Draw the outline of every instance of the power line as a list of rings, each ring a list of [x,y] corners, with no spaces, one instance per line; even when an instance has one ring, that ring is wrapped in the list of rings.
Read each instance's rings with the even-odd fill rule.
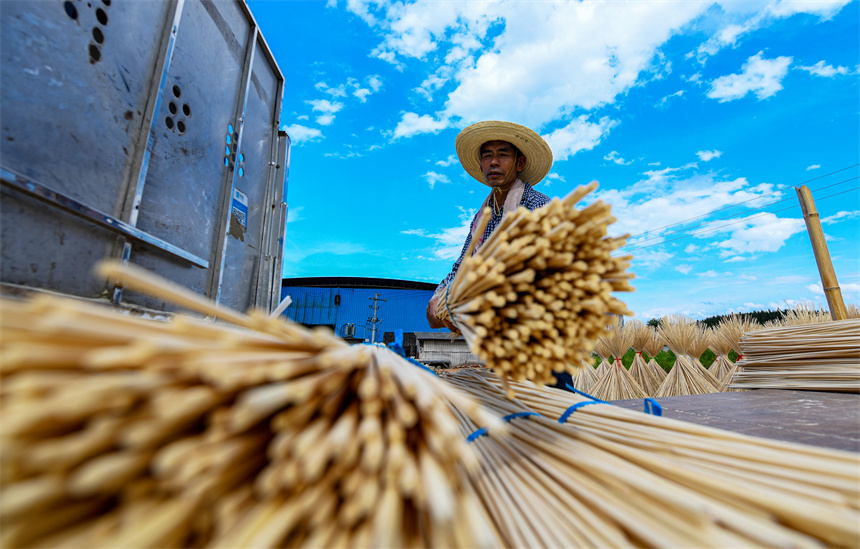
[[[749,213],[761,210],[770,206],[795,199],[790,197],[784,199],[772,202],[756,208],[752,208],[747,210],[726,216],[709,221],[693,227],[689,227],[681,230],[665,233],[646,239],[641,240],[625,246],[635,246],[641,243],[671,235],[682,233],[698,228],[703,227],[715,222],[740,216]],[[816,192],[858,179],[860,176],[856,176],[845,180],[812,190],[812,192]],[[769,195],[764,195],[753,200]],[[645,234],[652,231],[646,231]]]
[[[625,250],[625,254],[627,252],[653,247],[680,240],[693,236],[713,231],[736,224],[745,222],[767,214],[772,214],[797,208],[799,208],[799,204],[769,212],[764,212],[747,218],[704,230],[687,234],[683,236],[653,244],[633,248]],[[819,201],[860,189],[860,187],[855,187],[834,194],[822,197],[816,198],[817,201]]]
[[[684,220],[661,227],[647,230],[645,232],[629,237],[634,238],[656,231],[682,224],[699,219],[707,217],[715,213],[729,209],[745,203],[757,200],[780,192],[791,185],[781,185],[776,191],[730,205],[714,210],[705,214]],[[859,166],[860,164],[855,164],[802,182],[797,185],[803,185],[847,170]]]

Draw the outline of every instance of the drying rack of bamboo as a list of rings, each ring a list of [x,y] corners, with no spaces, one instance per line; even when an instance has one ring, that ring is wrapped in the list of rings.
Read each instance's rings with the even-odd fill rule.
[[[763,329],[745,333],[740,342],[743,358],[738,363],[738,369],[731,378],[730,387],[736,389],[773,388],[782,389],[801,389],[844,392],[860,392],[860,319],[845,320],[795,325]]]
[[[562,200],[554,199],[547,205],[532,211],[522,207],[505,215],[497,228],[474,254],[468,249],[456,275],[439,299],[436,314],[441,319],[450,318],[462,332],[473,353],[504,378],[530,379],[540,383],[555,383],[554,370],[575,374],[582,360],[587,360],[598,336],[604,332],[606,313],[630,314],[625,305],[612,295],[612,291],[633,291],[627,280],[634,276],[626,272],[632,255],[613,257],[611,252],[623,245],[627,237],[609,238],[606,229],[614,221],[609,204],[597,201],[580,210],[574,206],[598,186],[594,182],[574,190]],[[486,208],[475,234],[482,234],[491,216]]]
[[[606,375],[611,369],[612,365],[611,358],[612,354],[608,347],[604,338],[599,336],[598,338],[594,343],[594,352],[601,361],[596,369],[598,380]]]
[[[742,390],[729,387],[733,374],[737,371],[738,363],[743,357],[740,343],[744,334],[761,328],[762,326],[750,319],[737,315],[731,315],[721,321],[715,333],[715,347],[725,352],[720,355],[720,363],[715,371],[721,374],[720,379],[723,391],[735,392]],[[728,356],[728,350],[734,350],[738,356],[736,362],[732,362]]]
[[[636,412],[582,398],[563,391],[526,382],[513,382],[517,399],[507,400],[500,379],[490,372],[472,369],[443,375],[451,383],[510,422],[510,436],[502,438],[478,429],[463,415],[460,426],[480,456],[481,467],[472,479],[506,547],[726,547],[730,546],[769,547],[856,547],[860,542],[860,481],[856,454],[758,438]]]
[[[635,353],[633,361],[629,370],[630,374],[648,397],[656,395],[667,373],[653,359],[662,348],[662,342],[654,329],[639,320],[634,320],[627,323],[626,327],[632,331],[632,345]],[[650,360],[646,363],[643,356],[643,351],[648,353]]]
[[[384,347],[351,346],[323,331],[310,331],[287,321],[225,309],[156,277],[129,267],[103,265],[101,272],[129,289],[145,292],[233,325],[178,315],[168,322],[134,317],[101,305],[46,296],[27,301],[0,300],[0,485],[0,544],[4,547],[239,547],[290,546],[329,547],[498,546],[498,538],[465,473],[479,465],[463,438],[450,407],[495,431],[506,426],[455,389]]]
[[[632,345],[634,334],[628,325],[623,325],[619,322],[610,325],[608,332],[600,337],[600,341],[613,358],[613,363],[592,387],[590,392],[595,398],[603,400],[617,400],[643,398],[647,396],[645,392],[639,385],[627,369],[622,365],[622,357]]]
[[[681,315],[671,315],[663,318],[658,327],[658,331],[666,345],[675,353],[676,357],[675,363],[665,379],[655,397],[660,397],[701,394],[720,392],[720,382],[697,362],[693,362],[686,356],[695,345],[695,341],[700,335],[701,330],[697,322]]]
[[[580,371],[572,377],[573,386],[578,390],[579,390],[588,394],[599,378],[595,369],[591,363],[587,361],[582,361]]]

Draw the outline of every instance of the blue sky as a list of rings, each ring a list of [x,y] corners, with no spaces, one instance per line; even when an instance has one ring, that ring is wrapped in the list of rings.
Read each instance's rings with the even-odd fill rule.
[[[737,311],[776,308],[804,300],[824,301],[821,283],[793,187],[806,181],[816,200],[843,295],[848,303],[860,303],[860,77],[860,6],[857,1],[633,2],[382,2],[361,0],[299,1],[253,0],[248,2],[287,80],[281,122],[293,139],[288,194],[289,213],[283,271],[285,276],[368,276],[438,282],[448,273],[462,246],[470,218],[489,190],[465,174],[455,157],[454,140],[460,129],[477,120],[500,119],[526,124],[548,139],[556,162],[537,189],[551,196],[563,196],[577,186],[596,179],[601,186],[594,197],[609,201],[618,220],[610,232],[634,235],[626,249],[634,254],[635,292],[618,296],[643,320],[675,312],[700,317]]]

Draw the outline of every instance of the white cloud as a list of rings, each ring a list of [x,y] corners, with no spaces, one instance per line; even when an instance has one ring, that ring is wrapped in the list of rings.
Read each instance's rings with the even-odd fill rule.
[[[346,97],[347,93],[346,94],[345,86],[342,85],[334,88],[330,87],[324,82],[318,82],[314,87],[323,93],[330,95],[334,98],[341,97]]]
[[[427,133],[436,133],[448,127],[448,122],[444,120],[437,120],[429,115],[419,115],[415,113],[409,112],[403,114],[402,118],[392,133],[392,139],[398,139],[404,137],[411,137],[418,134]]]
[[[459,161],[457,156],[452,154],[448,156],[445,160],[438,160],[435,164],[442,167],[448,167],[455,164]]]
[[[330,114],[325,114],[317,117],[316,120],[317,123],[322,126],[327,126],[332,124],[334,120],[334,115]]]
[[[632,163],[632,161],[627,161],[620,156],[618,152],[613,150],[609,154],[604,156],[603,159],[609,161],[613,162],[620,165],[628,165]]]
[[[544,181],[546,186],[550,186],[552,182],[559,182],[563,183],[567,181],[565,178],[557,173],[551,173],[546,176]]]
[[[682,264],[681,265],[677,265],[674,269],[679,272],[686,275],[689,274],[692,270],[692,266],[687,264]]]
[[[345,106],[339,102],[322,99],[320,100],[315,100],[305,101],[312,106],[314,112],[320,112],[326,114],[333,114],[339,112]]]
[[[442,174],[439,174],[433,171],[429,171],[423,176],[429,185],[430,189],[433,189],[435,184],[438,182],[445,183],[451,183],[448,177]]]
[[[810,284],[806,286],[807,290],[808,290],[814,294],[819,295],[824,295],[824,293],[822,285],[817,283],[813,283],[815,284]]]
[[[824,225],[829,225],[853,219],[860,217],[860,211],[856,210],[851,212],[847,211],[841,211],[836,214],[821,219],[821,223]]]
[[[675,255],[663,250],[656,250],[649,249],[645,250],[638,250],[633,252],[634,258],[632,264],[645,267],[662,267]]]
[[[304,208],[304,206],[297,206],[299,207],[289,208],[288,209],[287,223],[294,223],[301,220],[306,219],[301,216],[301,212]]]
[[[701,273],[697,273],[697,276],[701,278],[715,278],[721,276],[716,271],[712,270],[711,270],[706,271]]]
[[[295,124],[294,125],[284,126],[282,129],[287,132],[291,140],[291,144],[295,145],[316,140],[322,138],[322,133],[319,129],[306,127],[306,126]]]
[[[760,252],[774,252],[780,249],[791,236],[805,230],[805,224],[802,219],[788,218],[780,218],[770,212],[747,217],[740,223],[736,223],[728,227],[724,227],[715,232],[718,234],[727,232],[731,234],[730,239],[718,243],[718,246],[736,254]]]
[[[783,275],[768,280],[768,284],[800,284],[810,281],[809,277],[800,275]]]
[[[799,66],[798,68],[816,76],[831,78],[837,75],[847,75],[852,73],[851,69],[841,66],[835,67],[826,63],[822,60],[811,66]]]
[[[821,168],[821,165],[815,164],[811,165],[806,168],[806,171],[810,171],[815,170]]]
[[[688,244],[684,249],[685,254],[686,253],[691,254],[699,250],[699,246],[698,246],[694,244]]]
[[[665,108],[673,98],[682,97],[687,90],[679,90],[661,99],[661,100],[657,106],[661,108]]]
[[[705,150],[703,151],[699,151],[696,153],[702,162],[707,162],[715,158],[721,158],[722,152],[718,150],[709,151]]]
[[[437,91],[449,81],[449,77],[441,74],[432,74],[425,79],[418,87],[414,89],[415,92],[421,95],[428,101],[433,101],[433,94]],[[442,73],[447,73],[451,71],[443,69]]]
[[[762,57],[763,52],[759,52],[744,63],[741,73],[728,75],[717,78],[711,83],[711,89],[707,94],[708,98],[716,99],[722,102],[730,101],[742,98],[749,93],[753,93],[761,100],[772,96],[782,89],[781,81],[787,74],[792,58],[783,56],[773,59],[766,59]]]
[[[372,75],[366,78],[366,87],[362,87],[355,79],[350,79],[348,83],[353,89],[352,95],[357,98],[358,98],[361,103],[365,103],[369,96],[379,91],[382,87],[382,79],[377,75]]]
[[[715,37],[711,50],[738,43],[746,33],[772,19],[806,11],[825,18],[835,13],[849,0],[790,2],[767,0],[755,2],[722,2],[716,10],[713,2],[439,2],[435,0],[419,0],[412,2],[383,2],[379,0],[347,0],[339,4],[369,24],[381,38],[372,55],[403,70],[420,60],[420,70],[427,75],[417,91],[429,100],[444,87],[448,89],[443,108],[431,116],[437,120],[454,120],[459,126],[485,119],[503,119],[523,123],[544,134],[558,128],[552,125],[558,119],[611,104],[635,86],[662,76],[670,70],[661,50],[674,35],[696,36],[704,30]]]
[[[436,259],[451,260],[456,260],[461,252],[466,238],[469,233],[472,219],[476,213],[476,209],[466,209],[458,206],[459,212],[459,224],[453,227],[440,229],[442,231],[435,233],[428,233],[423,229],[413,229],[406,231],[401,231],[402,234],[408,234],[428,238],[435,241],[433,255]]]
[[[583,150],[590,150],[599,144],[602,139],[614,127],[619,123],[606,117],[601,118],[597,123],[590,122],[587,115],[581,115],[566,126],[556,130],[544,137],[553,151],[553,160],[558,161],[563,161]]]

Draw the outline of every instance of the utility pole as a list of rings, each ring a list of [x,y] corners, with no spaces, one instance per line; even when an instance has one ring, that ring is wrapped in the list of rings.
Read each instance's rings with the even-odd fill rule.
[[[380,294],[376,292],[374,297],[370,298],[375,303],[369,307],[373,309],[373,317],[367,320],[372,323],[372,328],[371,343],[375,343],[375,339],[376,327],[377,323],[382,321],[382,318],[377,319],[377,310],[379,301],[388,301],[385,299],[379,299]]]

